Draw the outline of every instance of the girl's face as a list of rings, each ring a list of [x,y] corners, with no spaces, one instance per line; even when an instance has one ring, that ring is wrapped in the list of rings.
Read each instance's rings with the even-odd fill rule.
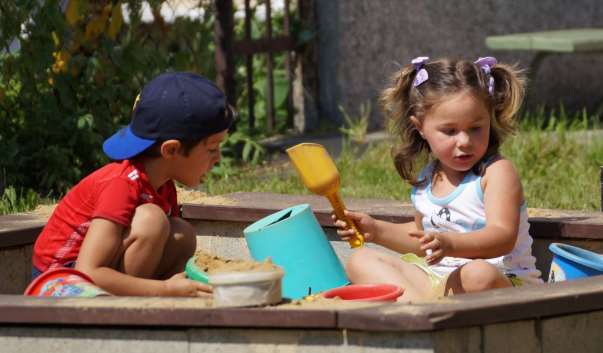
[[[486,153],[488,146],[490,130],[490,114],[484,102],[469,91],[463,91],[444,99],[426,112],[422,122],[413,116],[411,119],[423,137],[428,143],[435,158],[440,161],[445,172],[465,172],[472,168]]]

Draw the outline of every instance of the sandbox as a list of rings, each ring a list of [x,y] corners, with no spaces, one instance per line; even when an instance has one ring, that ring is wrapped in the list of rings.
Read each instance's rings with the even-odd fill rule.
[[[14,215],[0,218],[0,264],[4,270],[0,275],[0,342],[3,352],[39,351],[41,347],[54,350],[92,352],[103,350],[159,352],[269,352],[280,351],[303,352],[547,352],[598,352],[603,344],[599,329],[603,324],[603,276],[530,287],[510,288],[448,298],[438,301],[407,305],[394,303],[333,301],[329,302],[287,302],[273,306],[246,308],[214,308],[204,299],[120,297],[50,299],[21,296],[30,280],[31,247],[45,220],[30,215]],[[321,197],[260,193],[235,193],[221,197],[229,202],[183,204],[183,216],[196,225],[199,247],[229,258],[249,259],[242,232],[245,227],[264,216],[295,204],[309,203],[341,260],[345,261],[351,252],[348,244],[337,240],[330,219],[330,207]],[[537,265],[546,278],[551,259],[548,245],[553,242],[561,242],[603,253],[603,216],[599,213],[562,212],[547,210],[532,210],[530,219]],[[404,221],[413,218],[410,205],[384,200],[346,200],[350,209],[361,210],[390,221]]]

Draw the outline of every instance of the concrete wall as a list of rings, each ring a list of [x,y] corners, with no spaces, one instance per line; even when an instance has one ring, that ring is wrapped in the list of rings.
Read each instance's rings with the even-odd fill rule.
[[[23,294],[27,286],[31,281],[32,266],[31,262],[33,247],[32,243],[27,245],[8,247],[4,248],[0,246],[0,268],[3,268],[0,272],[0,294]]]
[[[467,0],[461,1],[439,0],[418,1],[410,0],[330,0],[317,2],[319,67],[320,86],[319,93],[319,112],[321,119],[341,121],[337,106],[342,104],[348,112],[356,113],[361,102],[370,100],[373,107],[372,126],[382,126],[381,114],[377,114],[376,98],[393,72],[416,56],[467,58],[472,59],[479,56],[492,55],[505,62],[517,62],[526,69],[533,57],[533,53],[491,52],[485,45],[485,38],[490,35],[558,29],[592,27],[603,27],[603,3],[599,0],[553,0],[549,1],[509,0]],[[579,109],[585,106],[593,111],[603,99],[603,53],[600,54],[556,55],[545,58],[532,85],[535,91],[530,103],[558,106],[561,101],[569,109]]]
[[[353,353],[501,353],[505,352],[528,353],[600,352],[603,341],[600,328],[603,323],[603,312],[592,312],[535,320],[519,321],[473,327],[422,332],[370,332],[346,330],[271,329],[203,328],[182,328],[172,329],[160,327],[153,329],[129,326],[116,328],[108,326],[104,327],[86,326],[73,327],[49,326],[0,326],[0,343],[3,353],[40,352],[138,352],[151,353],[168,351],[173,353],[184,352],[273,353],[277,352],[306,353],[338,352]]]
[[[329,352],[362,353],[376,352],[389,353],[448,353],[452,352],[477,353],[493,353],[499,351],[479,351],[480,343],[479,328],[472,328],[424,333],[420,332],[396,333],[363,332],[339,330],[320,330],[238,329],[234,328],[216,329],[180,329],[174,330],[159,328],[154,330],[134,327],[110,328],[80,327],[76,328],[44,327],[0,327],[0,341],[3,353],[40,352],[127,352],[158,353],[162,352],[183,353],[274,353],[278,352],[299,353],[316,353]]]

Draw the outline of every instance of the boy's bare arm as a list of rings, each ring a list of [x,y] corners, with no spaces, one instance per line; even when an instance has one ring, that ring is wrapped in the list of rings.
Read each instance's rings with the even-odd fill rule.
[[[114,222],[96,217],[92,222],[81,247],[76,264],[76,269],[88,274],[97,285],[111,293],[117,295],[144,296],[199,296],[212,291],[209,287],[201,283],[186,279],[181,276],[177,276],[165,281],[141,278],[128,275],[116,270],[123,254],[123,235],[124,227]]]

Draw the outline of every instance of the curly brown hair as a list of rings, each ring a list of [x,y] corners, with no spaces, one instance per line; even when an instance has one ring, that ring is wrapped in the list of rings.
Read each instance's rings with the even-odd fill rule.
[[[414,88],[412,83],[417,71],[413,65],[405,66],[393,75],[391,85],[383,91],[380,97],[380,103],[391,131],[399,142],[392,149],[392,156],[397,170],[401,177],[413,185],[421,185],[425,180],[417,180],[415,169],[417,156],[429,156],[430,149],[428,143],[423,139],[409,117],[413,116],[421,121],[429,109],[446,97],[464,91],[469,91],[482,100],[491,114],[491,128],[488,148],[483,160],[497,153],[504,139],[516,129],[515,119],[524,97],[525,78],[522,71],[515,66],[496,64],[491,68],[491,75],[494,80],[494,90],[491,96],[488,92],[488,84],[489,76],[478,66],[471,61],[461,60],[440,59],[426,62],[422,67],[428,74],[428,80]]]

